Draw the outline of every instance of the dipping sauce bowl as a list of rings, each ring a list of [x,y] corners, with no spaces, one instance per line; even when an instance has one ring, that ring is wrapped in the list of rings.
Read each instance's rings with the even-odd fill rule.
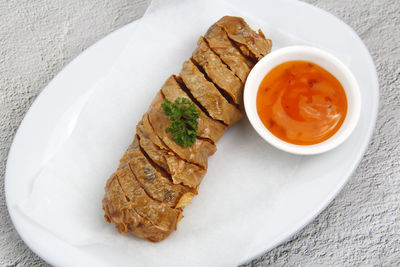
[[[244,92],[244,104],[246,113],[251,124],[260,136],[269,143],[277,148],[290,153],[308,155],[326,152],[342,144],[350,135],[357,124],[360,115],[361,105],[361,97],[359,87],[356,80],[350,70],[341,61],[331,54],[323,50],[308,46],[291,46],[276,50],[265,56],[253,67],[246,81]]]

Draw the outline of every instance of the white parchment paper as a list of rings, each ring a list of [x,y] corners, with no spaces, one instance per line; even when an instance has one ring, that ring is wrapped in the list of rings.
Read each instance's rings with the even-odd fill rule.
[[[135,258],[144,265],[157,265],[161,257],[164,266],[212,266],[236,264],[246,260],[258,243],[257,238],[261,232],[269,230],[263,224],[270,207],[274,205],[274,192],[281,189],[290,178],[301,158],[277,150],[266,144],[251,127],[246,118],[230,129],[217,144],[218,152],[209,159],[209,170],[193,203],[184,210],[184,219],[178,224],[178,230],[164,241],[154,244],[129,235],[120,235],[112,224],[107,224],[103,218],[102,201],[106,180],[116,170],[120,158],[133,139],[136,125],[159,89],[169,75],[179,73],[184,60],[190,57],[200,35],[204,34],[210,25],[226,14],[243,16],[253,29],[261,28],[267,37],[273,39],[273,49],[294,44],[306,44],[302,40],[271,27],[269,23],[238,12],[233,5],[220,1],[159,1],[152,3],[146,14],[140,21],[127,48],[123,51],[109,75],[97,84],[80,112],[71,134],[46,165],[35,180],[30,197],[21,202],[20,207],[23,213],[58,237],[75,246],[105,245],[119,247],[122,252]]]

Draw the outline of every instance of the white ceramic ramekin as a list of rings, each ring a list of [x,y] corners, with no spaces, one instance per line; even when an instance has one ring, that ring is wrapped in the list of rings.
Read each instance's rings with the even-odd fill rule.
[[[313,47],[305,46],[291,46],[275,50],[263,58],[254,66],[249,75],[246,82],[244,92],[244,104],[246,113],[251,124],[260,136],[269,143],[277,148],[290,153],[308,155],[323,153],[338,146],[346,140],[354,129],[359,119],[361,107],[361,97],[359,87],[356,80],[349,69],[339,59],[327,52]],[[300,60],[309,61],[321,66],[337,78],[342,85],[345,91],[348,103],[347,114],[343,123],[339,130],[331,137],[325,141],[314,145],[297,145],[286,142],[273,135],[263,124],[257,112],[256,99],[259,86],[266,74],[276,66],[282,63],[294,60]]]

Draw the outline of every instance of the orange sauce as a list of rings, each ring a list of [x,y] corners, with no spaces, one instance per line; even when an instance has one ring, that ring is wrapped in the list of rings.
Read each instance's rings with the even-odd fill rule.
[[[257,109],[260,119],[270,132],[280,139],[292,144],[303,145],[310,145],[319,143],[325,141],[336,133],[341,126],[346,116],[347,110],[347,98],[343,87],[339,81],[329,72],[315,63],[304,61],[290,61],[281,64],[272,69],[264,78],[259,87],[257,95]]]

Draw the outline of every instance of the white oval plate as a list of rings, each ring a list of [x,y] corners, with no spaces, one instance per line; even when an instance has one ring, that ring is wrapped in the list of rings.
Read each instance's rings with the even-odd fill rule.
[[[263,212],[262,223],[270,230],[260,233],[253,248],[243,248],[249,257],[255,257],[281,243],[307,224],[325,208],[339,192],[359,163],[367,147],[373,131],[377,115],[379,92],[378,82],[375,68],[369,52],[356,33],[343,22],[326,12],[304,3],[295,1],[254,1],[253,6],[238,0],[234,0],[235,6],[240,7],[243,13],[248,13],[259,18],[264,18],[272,25],[312,43],[333,51],[342,57],[355,76],[361,88],[363,106],[359,122],[355,130],[348,140],[338,148],[328,153],[317,156],[303,157],[292,177],[283,180],[269,210]],[[18,232],[31,249],[47,261],[55,265],[70,266],[130,266],[144,264],[133,257],[121,257],[120,253],[107,246],[75,247],[56,237],[21,214],[16,207],[18,203],[29,196],[32,183],[42,165],[51,155],[48,146],[49,140],[54,140],[54,134],[62,134],[55,129],[65,129],[69,122],[68,118],[60,122],[58,118],[107,73],[110,67],[128,41],[135,27],[133,23],[108,36],[88,49],[68,65],[43,91],[30,108],[19,128],[10,151],[7,164],[5,183],[7,205],[13,222]],[[251,174],[265,175],[252,169]],[[197,264],[202,259],[195,259]]]

